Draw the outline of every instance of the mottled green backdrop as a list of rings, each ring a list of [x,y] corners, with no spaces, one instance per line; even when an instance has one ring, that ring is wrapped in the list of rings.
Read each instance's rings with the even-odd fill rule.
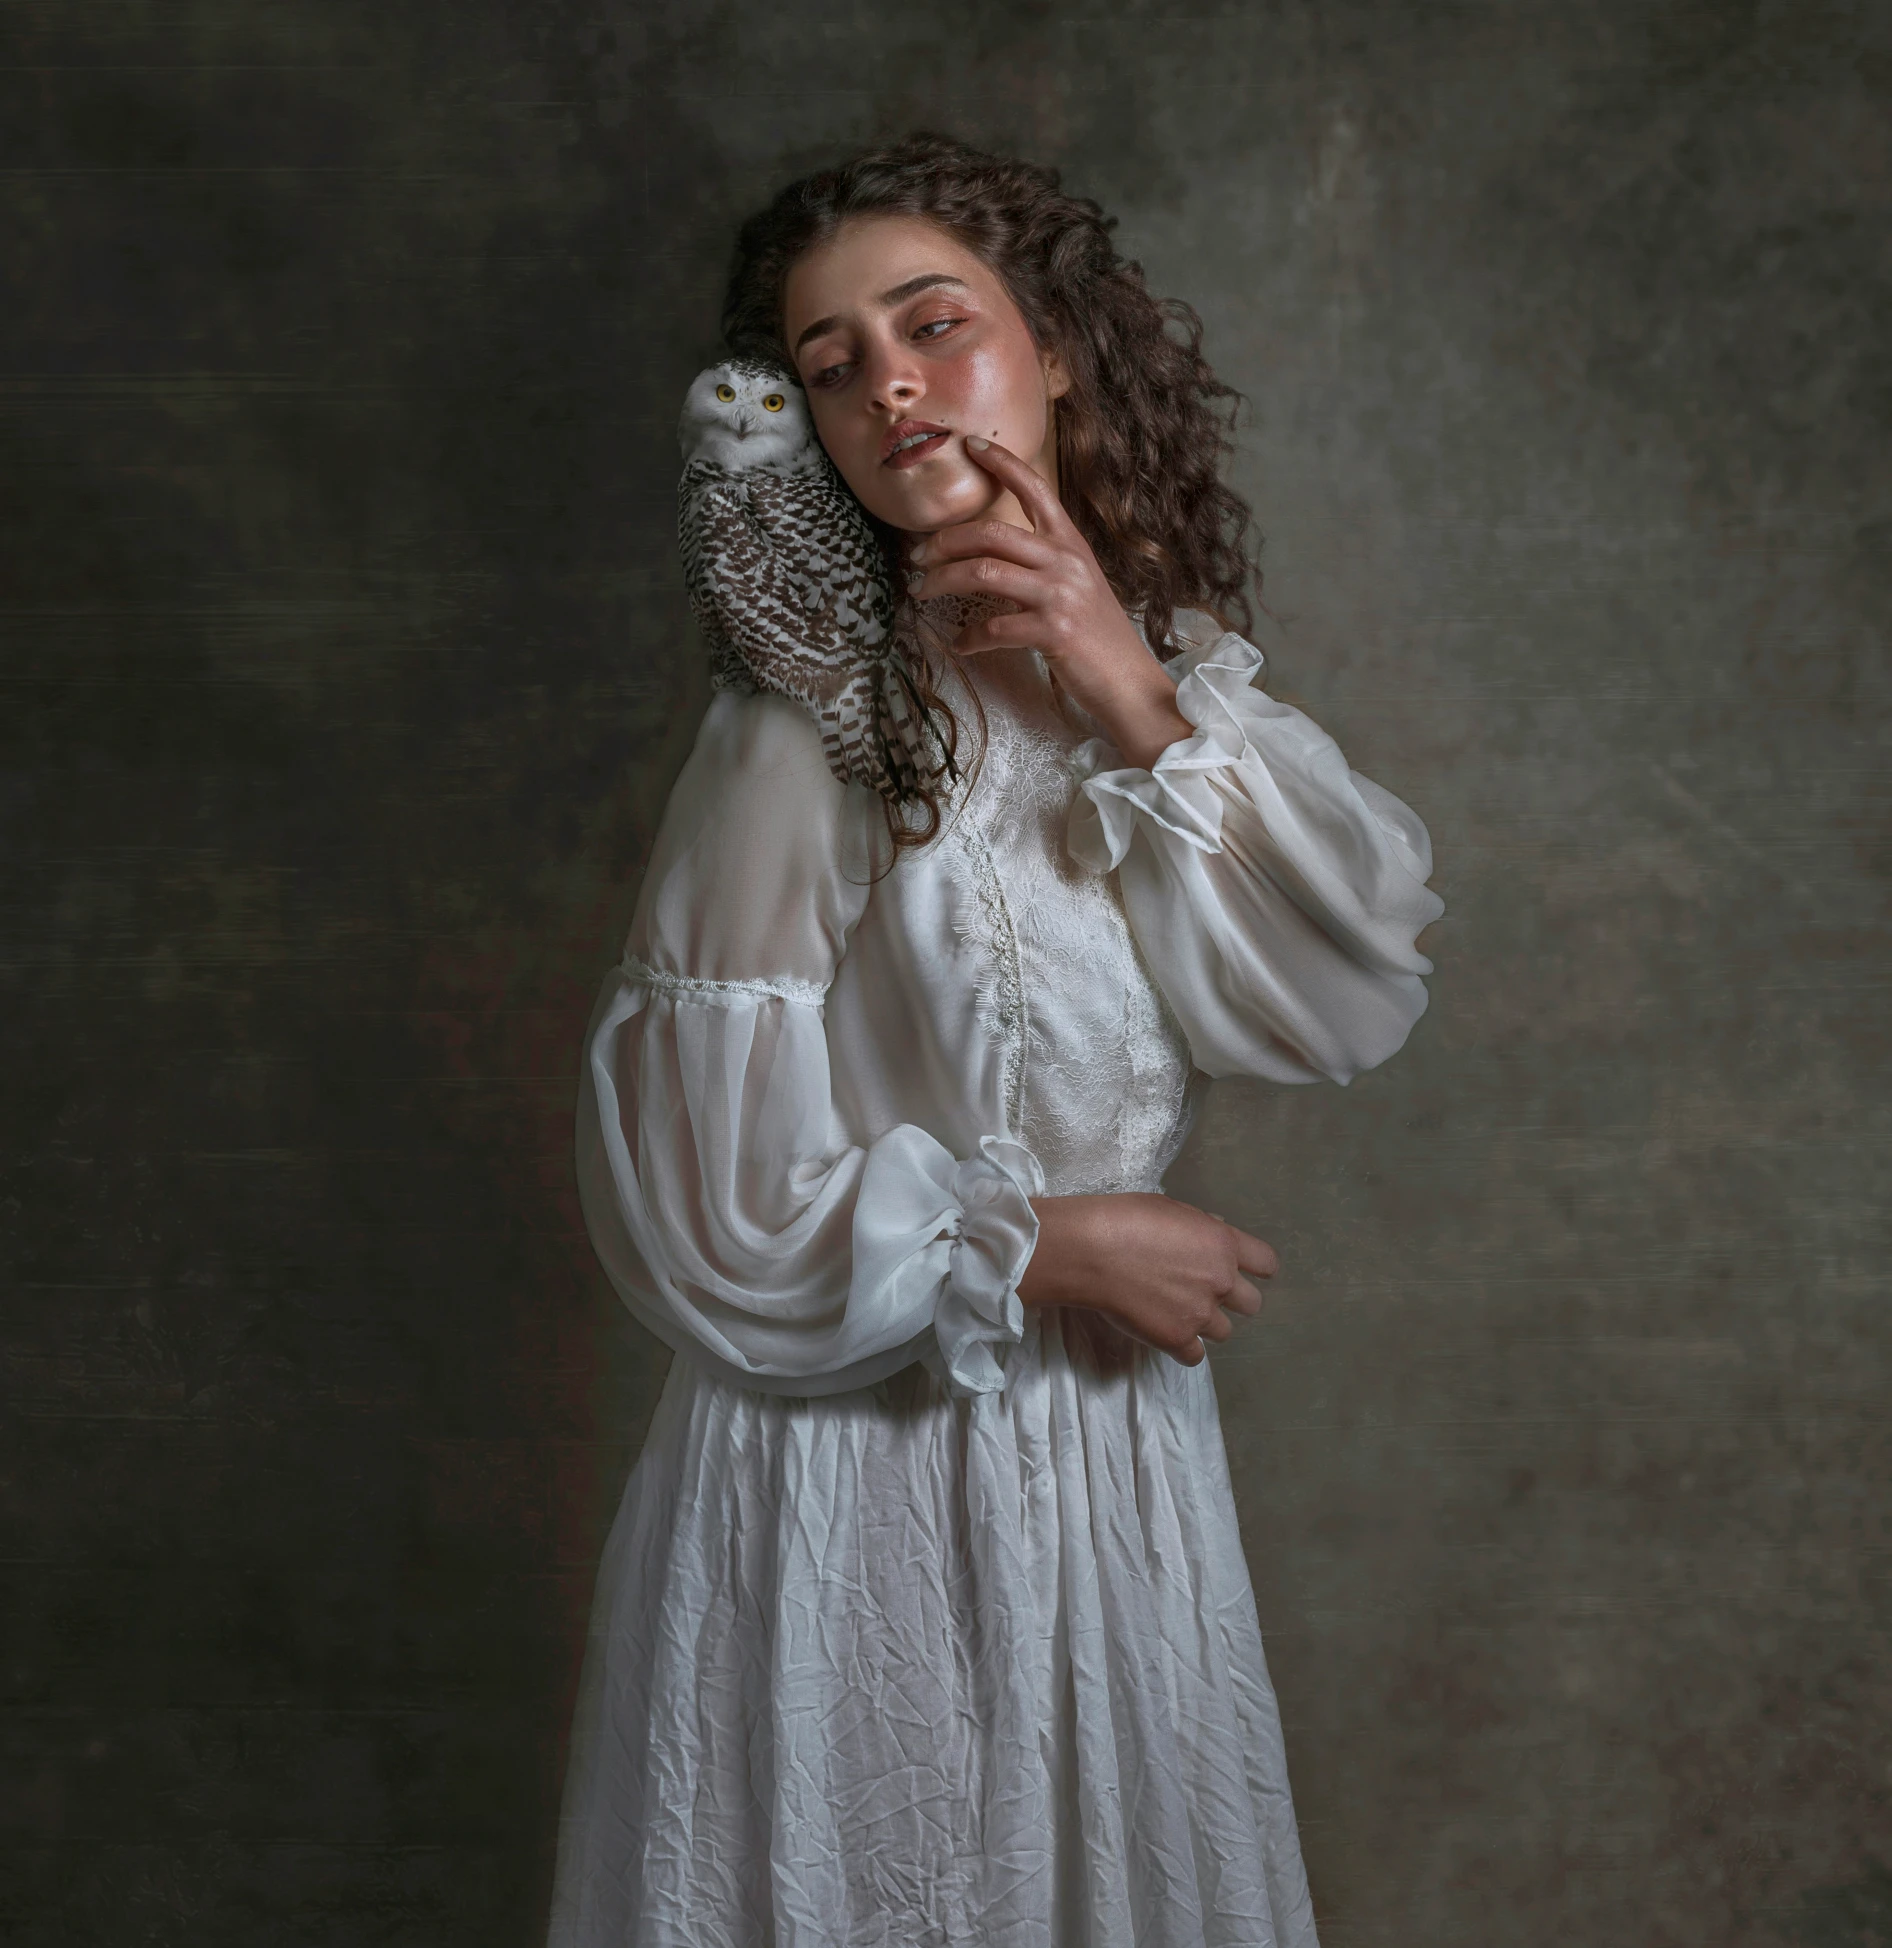
[[[565,1724],[595,1553],[668,1357],[615,1309],[577,1224],[568,1147],[580,1031],[705,695],[672,556],[675,406],[708,351],[731,223],[783,178],[857,140],[929,123],[1036,155],[1113,208],[1155,286],[1198,305],[1217,366],[1250,397],[1238,477],[1264,523],[1273,682],[1431,822],[1446,901],[1432,1009],[1399,1059],[1345,1091],[1222,1086],[1172,1186],[1264,1231],[1289,1264],[1274,1305],[1214,1366],[1328,1948],[1847,1948],[1892,1941],[1886,1245],[1887,552],[1892,512],[1892,48],[1887,9],[1845,4],[1405,3],[789,8],[542,0],[17,0],[0,23],[0,1031],[4,1038],[4,1768],[0,1938],[23,1945],[524,1947],[541,1931]]]

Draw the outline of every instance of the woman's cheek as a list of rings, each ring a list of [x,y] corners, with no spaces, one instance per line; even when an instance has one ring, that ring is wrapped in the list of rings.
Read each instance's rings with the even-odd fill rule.
[[[935,413],[963,432],[996,439],[1010,450],[1030,458],[1043,439],[1042,382],[1033,363],[999,349],[983,349],[965,361],[935,393]]]

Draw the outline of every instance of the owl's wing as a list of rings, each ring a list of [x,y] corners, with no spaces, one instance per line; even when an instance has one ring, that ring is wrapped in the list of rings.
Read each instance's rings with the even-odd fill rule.
[[[832,609],[854,643],[872,657],[883,654],[894,625],[894,602],[883,551],[862,506],[829,461],[816,470],[785,475],[754,473],[747,478],[751,514],[774,540],[787,567],[807,586],[810,603]]]
[[[756,688],[789,696],[813,715],[834,775],[870,786],[898,804],[919,797],[942,771],[958,777],[941,732],[905,670],[895,636],[893,603],[879,544],[858,505],[836,484],[805,476],[785,478],[759,474],[704,483],[684,518],[692,602],[712,644],[718,682],[746,677]]]
[[[752,506],[746,489],[734,482],[717,481],[704,487],[695,510],[699,568],[692,590],[705,605],[716,632],[740,655],[758,686],[813,703],[825,702],[860,664],[863,651],[833,603],[822,600],[820,590],[793,567]]]

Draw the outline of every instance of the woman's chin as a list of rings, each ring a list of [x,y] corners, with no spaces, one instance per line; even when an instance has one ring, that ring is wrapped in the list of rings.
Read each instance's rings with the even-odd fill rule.
[[[909,533],[931,533],[950,525],[977,519],[990,512],[1002,496],[988,476],[979,473],[970,478],[921,487],[916,482],[914,491],[876,495],[876,502],[867,502],[872,512],[889,525]]]

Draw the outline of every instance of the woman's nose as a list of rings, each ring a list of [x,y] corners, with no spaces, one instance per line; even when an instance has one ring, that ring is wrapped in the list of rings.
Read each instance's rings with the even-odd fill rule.
[[[871,353],[867,375],[869,398],[874,405],[898,409],[908,408],[921,397],[924,389],[916,369],[898,348]]]

